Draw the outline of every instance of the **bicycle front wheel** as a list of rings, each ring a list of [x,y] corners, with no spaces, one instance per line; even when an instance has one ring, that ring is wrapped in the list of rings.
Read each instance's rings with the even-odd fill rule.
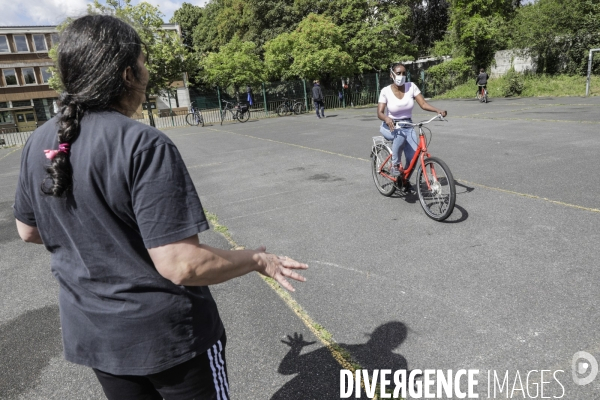
[[[197,118],[195,113],[190,113],[186,115],[186,123],[191,126],[198,126],[199,124],[198,118]]]
[[[300,103],[297,103],[294,108],[294,110],[293,110],[296,115],[302,114],[306,112],[306,108],[304,104]]]
[[[277,115],[281,117],[282,116],[286,115],[288,111],[288,107],[284,104],[282,104],[276,109]]]
[[[447,165],[441,160],[432,156],[424,161],[425,167],[425,171],[420,164],[417,173],[417,189],[418,195],[422,208],[429,217],[437,221],[442,221],[449,217],[453,211],[455,205],[456,195],[455,183],[452,175]]]
[[[250,112],[249,110],[248,110],[244,112],[240,111],[237,112],[237,117],[238,121],[242,123],[247,121],[249,120]]]
[[[383,172],[389,175],[392,167],[391,157],[389,157],[391,153],[387,147],[383,146],[377,146],[373,151],[371,156],[372,160],[372,174],[374,182],[379,192],[383,195],[389,197],[395,192],[396,188],[395,182],[384,176],[379,172]]]

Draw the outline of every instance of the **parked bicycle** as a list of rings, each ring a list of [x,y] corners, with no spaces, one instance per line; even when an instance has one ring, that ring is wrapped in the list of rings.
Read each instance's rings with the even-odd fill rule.
[[[431,156],[427,151],[427,147],[431,140],[431,131],[425,125],[437,119],[447,121],[439,114],[430,120],[417,123],[411,123],[395,120],[394,122],[397,128],[401,126],[408,126],[419,127],[419,144],[413,157],[406,170],[400,164],[400,176],[396,177],[391,176],[392,164],[391,160],[392,156],[391,143],[382,136],[373,137],[373,144],[371,153],[372,163],[372,175],[378,191],[385,196],[390,196],[404,185],[408,185],[412,174],[418,163],[416,182],[416,188],[420,203],[427,216],[437,221],[442,221],[452,214],[455,204],[456,194],[455,183],[449,168],[441,159]],[[425,135],[425,130],[429,131],[429,141]]]
[[[225,104],[221,112],[221,126],[228,112],[232,115],[232,119],[237,120],[242,123],[248,121],[250,116],[250,112],[249,105],[237,103],[235,104],[225,100],[221,100]]]
[[[283,98],[284,102],[276,109],[278,116],[282,116],[294,113],[297,115],[302,114],[306,112],[306,108],[305,104],[302,100],[298,100],[294,99],[294,100],[284,97]]]
[[[477,97],[481,103],[482,102],[487,103],[488,99],[488,93],[486,88],[482,85],[478,85],[478,92]]]
[[[204,120],[200,110],[194,107],[194,103],[193,101],[190,105],[190,111],[186,116],[186,123],[192,126],[196,126],[201,125],[203,128],[204,124]]]

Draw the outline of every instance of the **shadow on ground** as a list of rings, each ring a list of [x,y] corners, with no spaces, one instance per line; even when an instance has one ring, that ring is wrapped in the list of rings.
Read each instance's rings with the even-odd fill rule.
[[[270,400],[281,400],[340,399],[340,371],[342,367],[335,361],[329,349],[324,347],[301,354],[303,349],[317,343],[304,341],[302,334],[295,333],[286,340],[281,341],[291,348],[280,364],[278,372],[285,375],[298,374],[272,396]],[[404,323],[397,321],[391,321],[376,328],[371,334],[366,334],[369,338],[365,344],[339,344],[343,349],[350,353],[352,359],[371,374],[373,369],[408,370],[407,360],[400,354],[393,352],[406,340],[408,329]],[[362,398],[366,398],[365,391],[361,390]],[[350,398],[356,398],[354,392]]]

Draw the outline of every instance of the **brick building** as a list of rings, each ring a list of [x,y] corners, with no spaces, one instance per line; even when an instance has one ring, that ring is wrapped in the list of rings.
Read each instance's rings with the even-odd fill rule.
[[[54,102],[59,95],[48,86],[48,81],[51,76],[50,67],[54,64],[47,53],[58,41],[56,26],[14,26],[12,27],[0,27],[0,132],[31,131],[51,118],[54,114]]]
[[[50,68],[54,64],[47,52],[58,43],[58,33],[55,26],[0,26],[0,133],[23,132],[31,131],[53,117],[56,112],[55,102],[59,94],[48,86],[48,81],[51,76]],[[189,105],[189,93],[184,81],[172,82],[171,89],[173,94],[169,96],[153,96],[150,103],[154,112],[158,117],[159,111],[186,110]],[[162,29],[176,32],[181,37],[180,26],[173,24],[164,24]],[[137,114],[137,118],[147,117],[147,112],[140,107]]]

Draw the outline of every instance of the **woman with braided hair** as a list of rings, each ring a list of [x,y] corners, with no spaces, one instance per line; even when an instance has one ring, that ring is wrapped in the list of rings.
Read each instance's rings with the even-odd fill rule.
[[[418,143],[418,139],[415,131],[412,126],[402,125],[396,129],[396,123],[403,121],[412,124],[412,112],[415,101],[423,110],[437,113],[445,117],[447,114],[447,110],[441,110],[427,103],[418,87],[413,83],[407,81],[407,69],[402,63],[394,63],[390,69],[390,77],[393,83],[381,90],[378,103],[377,116],[383,122],[380,128],[380,133],[387,139],[392,141],[392,167],[389,175],[398,177],[400,173],[399,167],[402,151],[404,151],[406,162],[405,169],[407,168],[415,153]],[[403,182],[403,189],[411,191],[410,182]]]
[[[229,391],[224,350],[226,339],[224,328],[208,287],[254,271],[272,277],[289,290],[294,290],[287,279],[305,281],[295,270],[308,268],[305,264],[267,253],[264,247],[254,250],[224,251],[200,243],[197,234],[209,228],[200,200],[179,152],[168,137],[156,129],[130,119],[144,100],[149,76],[142,42],[133,27],[113,16],[93,15],[73,20],[61,34],[56,67],[64,89],[59,98],[61,112],[34,132],[23,149],[20,174],[13,208],[19,235],[27,242],[43,244],[51,254],[51,269],[59,284],[59,303],[65,358],[69,361],[91,367],[98,378],[108,399],[229,399]]]

